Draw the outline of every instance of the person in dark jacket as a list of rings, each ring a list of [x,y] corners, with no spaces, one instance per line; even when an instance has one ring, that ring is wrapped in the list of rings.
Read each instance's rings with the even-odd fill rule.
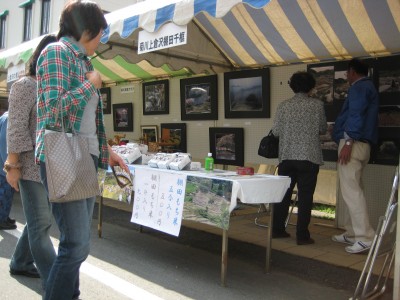
[[[281,203],[274,204],[273,229],[273,238],[283,238],[291,236],[285,230],[285,222],[287,217],[293,190],[297,183],[298,193],[298,216],[296,230],[296,239],[298,245],[314,244],[314,240],[310,237],[310,233],[308,227],[310,222],[313,198],[320,166],[323,162],[320,138],[320,134],[326,133],[327,125],[324,109],[323,102],[319,100],[310,97],[310,93],[315,86],[316,82],[312,75],[306,72],[295,72],[290,79],[290,86],[295,94],[293,97],[281,103],[278,107],[274,122],[273,131],[274,135],[279,136],[279,159],[278,174],[291,177],[291,184]]]
[[[378,137],[378,118],[379,104],[378,93],[372,81],[368,76],[369,66],[359,59],[353,59],[348,63],[347,78],[350,85],[347,99],[345,101],[341,112],[336,120],[332,137],[338,145],[338,169],[340,189],[345,204],[348,210],[349,216],[346,221],[345,226],[346,232],[332,237],[333,241],[349,244],[345,249],[348,253],[359,253],[370,249],[374,235],[374,231],[370,224],[365,197],[361,182],[361,177],[364,167],[369,162],[371,144],[376,144]]]

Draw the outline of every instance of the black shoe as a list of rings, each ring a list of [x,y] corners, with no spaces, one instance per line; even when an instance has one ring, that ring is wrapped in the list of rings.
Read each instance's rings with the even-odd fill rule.
[[[2,222],[0,222],[0,230],[8,230],[15,229],[18,227],[14,224],[12,224],[6,221]]]
[[[13,275],[17,275],[24,276],[32,278],[40,278],[40,275],[37,269],[35,268],[31,270],[27,270],[21,271],[23,270],[19,270],[11,269],[10,267],[10,274]]]
[[[273,230],[272,234],[272,238],[286,238],[290,237],[290,234],[285,231],[279,232],[274,232]]]
[[[305,245],[314,244],[315,242],[315,240],[311,238],[307,238],[309,239],[297,239],[297,245]]]
[[[16,220],[14,219],[10,219],[12,218],[7,217],[6,223],[7,222],[11,224],[16,224]]]

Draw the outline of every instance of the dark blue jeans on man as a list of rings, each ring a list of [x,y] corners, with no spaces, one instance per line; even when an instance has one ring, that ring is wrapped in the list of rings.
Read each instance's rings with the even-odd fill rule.
[[[291,183],[281,203],[274,204],[273,227],[274,232],[280,233],[285,231],[285,223],[288,213],[294,187],[297,183],[298,199],[298,214],[296,232],[296,236],[297,240],[308,240],[310,237],[310,233],[308,229],[311,217],[311,213],[313,201],[313,196],[317,181],[317,176],[319,172],[319,165],[305,160],[284,160],[279,164],[278,171],[279,175],[289,176],[291,179]]]

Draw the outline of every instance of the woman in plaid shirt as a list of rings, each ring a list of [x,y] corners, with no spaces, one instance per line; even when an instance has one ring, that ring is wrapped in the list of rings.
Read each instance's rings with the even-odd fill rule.
[[[93,70],[93,66],[87,56],[93,55],[99,43],[103,30],[108,26],[99,6],[95,2],[75,0],[67,3],[61,14],[58,42],[50,45],[44,50],[39,58],[37,68],[38,94],[37,134],[36,141],[36,161],[40,164],[41,180],[47,188],[47,183],[45,163],[44,134],[46,128],[61,128],[60,119],[63,118],[65,128],[87,138],[89,146],[89,151],[93,158],[96,167],[106,168],[110,165],[119,165],[129,173],[129,170],[121,158],[113,152],[107,144],[106,140],[99,89],[102,84],[100,74]],[[52,203],[52,210],[60,232],[60,242],[57,257],[53,264],[46,286],[44,299],[64,300],[76,299],[80,296],[79,283],[79,270],[81,263],[88,257],[90,244],[90,229],[95,197],[64,203]],[[61,103],[62,111],[58,111]]]

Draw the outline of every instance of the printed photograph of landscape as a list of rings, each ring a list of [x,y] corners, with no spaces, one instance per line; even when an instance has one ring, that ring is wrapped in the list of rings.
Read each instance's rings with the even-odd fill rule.
[[[379,108],[379,127],[400,127],[400,105],[381,105]]]
[[[400,139],[380,139],[376,148],[374,152],[377,152],[373,154],[374,162],[375,163],[391,165],[395,165],[399,164],[400,143]]]
[[[323,153],[323,157],[324,161],[337,161],[338,156],[337,155],[338,146],[333,140],[331,135],[334,127],[335,122],[327,122],[328,129],[327,130],[325,134],[320,134],[321,148]]]
[[[310,95],[313,97],[322,100],[326,104],[332,104],[333,100],[334,100],[333,95],[334,70],[334,65],[329,66],[311,67],[310,66],[309,71],[314,77],[316,81],[316,85],[312,94]]]
[[[396,69],[397,70],[383,70],[379,72],[379,93],[391,93],[400,92],[400,70]],[[399,105],[400,103],[400,98],[399,100]]]
[[[346,76],[347,71],[335,71],[334,84],[334,101],[342,101],[341,105],[347,97],[349,86],[350,86],[347,80],[347,74]]]
[[[223,180],[190,176],[187,176],[185,198],[185,202],[183,215],[183,219],[204,223],[227,230],[229,227],[229,220],[230,214],[229,210],[232,187],[232,181]]]

